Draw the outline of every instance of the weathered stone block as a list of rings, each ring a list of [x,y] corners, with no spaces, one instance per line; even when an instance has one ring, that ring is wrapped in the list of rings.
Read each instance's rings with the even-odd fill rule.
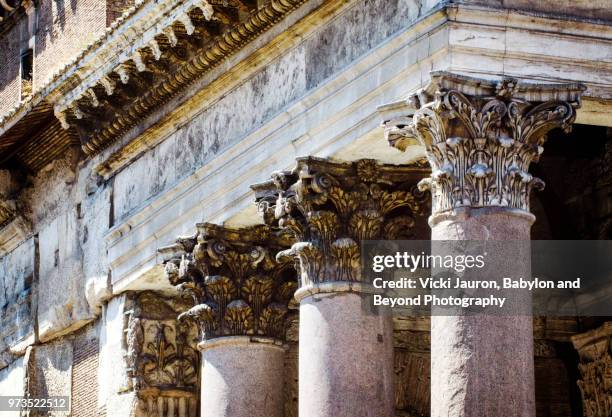
[[[98,407],[105,409],[107,416],[119,416],[128,415],[137,401],[133,392],[125,392],[128,380],[126,362],[124,356],[126,352],[125,335],[124,331],[126,322],[124,314],[126,295],[121,295],[110,300],[104,309],[101,317],[100,348],[98,363],[97,381],[98,387]]]
[[[374,0],[357,2],[352,9],[325,27],[318,36],[310,38],[306,46],[306,84],[308,89],[316,87],[324,80],[335,72],[346,66],[387,38],[396,31],[414,21],[424,10],[421,0]]]
[[[45,341],[79,327],[85,322],[93,318],[85,294],[85,281],[83,274],[82,253],[79,242],[77,210],[69,210],[58,217],[40,232],[40,276],[38,312],[39,334],[41,341]]]
[[[104,186],[99,188],[92,194],[82,201],[80,210],[81,216],[78,232],[79,236],[79,243],[83,256],[83,268],[85,297],[92,312],[99,314],[102,303],[111,296],[109,280],[109,267],[106,254],[106,244],[104,236],[108,231],[110,218],[111,187]]]
[[[10,253],[0,259],[0,330],[0,368],[7,366],[12,360],[12,353],[22,352],[26,346],[34,341],[34,333],[32,311],[32,286],[35,269],[35,243],[33,237],[19,246]]]
[[[13,362],[10,366],[0,370],[0,392],[3,395],[9,395],[20,396],[24,394],[24,377],[25,377],[23,356]],[[14,417],[15,413],[3,412],[0,411],[0,417]]]
[[[151,151],[145,154],[117,175],[114,180],[114,197],[115,219],[119,221],[146,201],[173,186],[179,180],[192,173],[250,132],[261,126],[273,116],[280,112],[288,104],[305,92],[305,50],[297,49],[283,56],[198,115],[186,126],[175,133]],[[235,109],[248,109],[248,112],[236,112]]]
[[[23,356],[13,362],[10,366],[0,370],[0,391],[1,395],[19,396],[23,396],[25,387],[24,381],[25,375],[25,370]],[[0,417],[14,417],[17,413],[10,411],[0,411]]]

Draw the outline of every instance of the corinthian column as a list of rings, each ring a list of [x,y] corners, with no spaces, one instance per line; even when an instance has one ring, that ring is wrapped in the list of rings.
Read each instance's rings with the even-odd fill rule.
[[[286,317],[288,313],[288,304],[297,286],[292,263],[275,259],[276,253],[289,246],[291,242],[266,226],[235,229],[204,223],[199,225],[196,239],[183,239],[177,244],[185,249],[182,256],[166,264],[166,270],[172,284],[176,285],[183,295],[192,297],[195,306],[179,316],[179,320],[189,320],[195,322],[199,328],[201,340],[197,347],[202,351],[201,417],[283,417],[284,343]]]
[[[290,258],[296,262],[301,284],[294,297],[300,302],[299,356],[299,415],[303,417],[389,417],[394,415],[392,323],[391,316],[369,312],[363,297],[372,293],[373,288],[361,279],[360,242],[366,239],[409,238],[415,222],[413,214],[421,212],[423,202],[415,184],[424,175],[425,169],[380,165],[371,160],[361,160],[354,163],[339,163],[310,157],[298,159],[296,168],[291,172],[275,174],[270,182],[253,186],[266,221],[277,221],[281,228],[292,232],[297,242],[290,249],[279,254],[279,259]]]
[[[410,100],[416,109],[410,124],[386,125],[386,135],[391,145],[403,150],[414,142],[424,146],[432,171],[431,176],[420,183],[421,189],[430,189],[432,194],[432,214],[429,221],[432,231],[432,240],[530,240],[530,228],[535,219],[529,209],[530,190],[543,187],[544,183],[527,172],[531,163],[537,161],[542,152],[547,132],[554,128],[570,129],[584,86],[577,85],[520,84],[515,79],[492,82],[445,73],[432,73],[431,84]],[[431,415],[448,417],[505,416],[529,417],[535,415],[532,318],[527,314],[505,317],[481,315],[453,316],[433,316],[431,323]],[[515,271],[530,275],[528,250],[514,258]],[[522,308],[523,313],[530,310],[530,302],[528,298]]]

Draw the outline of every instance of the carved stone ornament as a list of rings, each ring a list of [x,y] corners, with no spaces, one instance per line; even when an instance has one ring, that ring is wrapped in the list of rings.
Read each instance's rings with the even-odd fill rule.
[[[61,96],[54,100],[54,113],[63,128],[70,131],[68,137],[80,140],[82,149],[88,156],[99,153],[153,111],[166,103],[181,91],[232,56],[303,4],[306,0],[168,0],[150,2],[138,1],[110,30],[106,36],[86,49],[83,59],[98,63],[90,68],[82,65],[69,78],[80,81],[70,83],[61,89]],[[133,53],[127,57],[121,43],[129,44]],[[35,156],[44,159],[47,148],[40,148]]]
[[[197,237],[180,239],[175,247],[184,248],[183,254],[166,263],[167,276],[172,284],[177,286],[183,296],[190,297],[195,307],[179,316],[179,321],[194,321],[199,327],[202,341],[224,336],[258,336],[284,341],[287,323],[288,305],[297,287],[296,277],[290,261],[276,261],[276,253],[289,247],[292,242],[288,235],[277,232],[265,225],[234,229],[207,223],[197,224],[198,232]]]
[[[292,248],[279,254],[279,259],[292,258],[297,262],[302,286],[309,286],[324,282],[342,281],[361,282],[360,241],[365,240],[411,238],[416,215],[424,214],[428,210],[427,196],[419,191],[415,184],[430,171],[422,166],[405,166],[383,165],[373,160],[364,159],[351,163],[336,162],[312,157],[298,159],[294,171],[274,173],[271,181],[253,186],[259,209],[266,222],[271,222],[292,233],[296,241]]]
[[[182,323],[176,319],[177,315],[188,308],[184,301],[159,296],[151,292],[144,292],[130,298],[131,309],[127,311],[126,338],[126,362],[129,380],[126,390],[132,390],[138,395],[132,415],[136,417],[153,416],[162,417],[180,415],[191,417],[197,417],[197,395],[199,388],[200,355],[197,349],[197,328],[189,323]]]
[[[582,379],[577,382],[582,395],[584,417],[606,417],[612,415],[612,322],[607,322],[601,327],[579,335],[572,336],[572,341],[580,356],[579,368]]]
[[[464,206],[475,207],[500,206],[529,211],[529,196],[533,188],[542,189],[544,182],[528,173],[530,164],[539,160],[548,131],[557,128],[569,131],[575,119],[575,109],[579,107],[581,94],[585,87],[579,84],[523,84],[514,79],[505,79],[499,82],[493,82],[441,72],[433,72],[431,84],[408,100],[416,109],[410,123],[400,124],[390,122],[385,125],[386,137],[391,145],[403,151],[414,140],[424,146],[432,169],[431,177],[420,183],[421,189],[430,189],[432,193],[433,214]]]

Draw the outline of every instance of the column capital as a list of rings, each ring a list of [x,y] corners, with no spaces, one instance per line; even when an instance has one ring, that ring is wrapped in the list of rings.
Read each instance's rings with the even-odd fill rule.
[[[297,158],[296,167],[291,171],[273,173],[271,181],[252,186],[256,194],[257,203],[264,220],[292,233],[296,241],[291,248],[279,254],[279,259],[292,258],[298,262],[302,287],[314,286],[327,282],[350,281],[361,282],[360,245],[361,240],[412,238],[415,216],[425,214],[428,204],[427,196],[418,190],[415,184],[430,171],[422,164],[397,166],[381,164],[367,158],[354,162],[340,162],[313,157]]]
[[[408,100],[415,110],[410,123],[391,121],[385,124],[385,135],[390,145],[403,151],[415,141],[425,147],[432,174],[419,184],[421,189],[430,189],[432,193],[433,214],[437,214],[460,207],[506,207],[529,212],[529,198],[532,188],[543,188],[544,182],[528,173],[530,164],[539,160],[548,131],[557,128],[569,131],[574,121],[584,87],[580,84],[544,84],[522,83],[515,79],[506,78],[499,81],[490,81],[443,72],[432,72],[431,83]]]
[[[582,395],[584,413],[585,417],[602,417],[610,415],[612,409],[612,322],[608,321],[598,328],[571,337],[572,342],[580,357],[579,370],[582,378],[577,382]]]
[[[179,320],[192,320],[200,327],[202,342],[225,336],[248,336],[268,338],[284,341],[285,319],[288,313],[288,304],[298,286],[290,260],[276,260],[276,253],[290,247],[292,241],[288,235],[264,225],[240,228],[231,228],[208,223],[197,224],[198,233],[193,237],[179,238],[175,245],[159,250],[166,255],[166,274],[171,283],[176,286],[183,296],[191,297],[195,306],[179,316]]]

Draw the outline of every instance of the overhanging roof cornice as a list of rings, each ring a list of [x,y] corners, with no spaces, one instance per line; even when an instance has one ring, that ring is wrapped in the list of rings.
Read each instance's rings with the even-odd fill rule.
[[[162,6],[165,11],[151,12],[147,19],[127,23],[126,32],[111,45],[98,53],[87,67],[89,71],[69,88],[63,90],[55,102],[54,111],[65,129],[74,128],[79,134],[84,152],[89,155],[93,155],[106,147],[159,105],[168,100],[188,85],[270,27],[306,0],[272,0],[257,9],[255,1],[216,2],[203,0],[190,0],[179,2],[175,0],[167,3],[175,3],[174,7]]]
[[[78,136],[83,150],[87,155],[94,155],[109,145],[148,114],[280,20],[307,0],[271,0],[257,8],[257,0],[169,0],[161,2],[150,0],[138,2],[110,27],[102,38],[88,46],[76,59],[51,77],[46,84],[0,119],[0,160],[5,160],[15,154],[20,147],[31,141],[31,129],[35,126],[27,121],[34,113],[48,118],[53,113],[65,131],[64,140],[68,143]],[[41,155],[51,154],[42,142],[37,152]]]

